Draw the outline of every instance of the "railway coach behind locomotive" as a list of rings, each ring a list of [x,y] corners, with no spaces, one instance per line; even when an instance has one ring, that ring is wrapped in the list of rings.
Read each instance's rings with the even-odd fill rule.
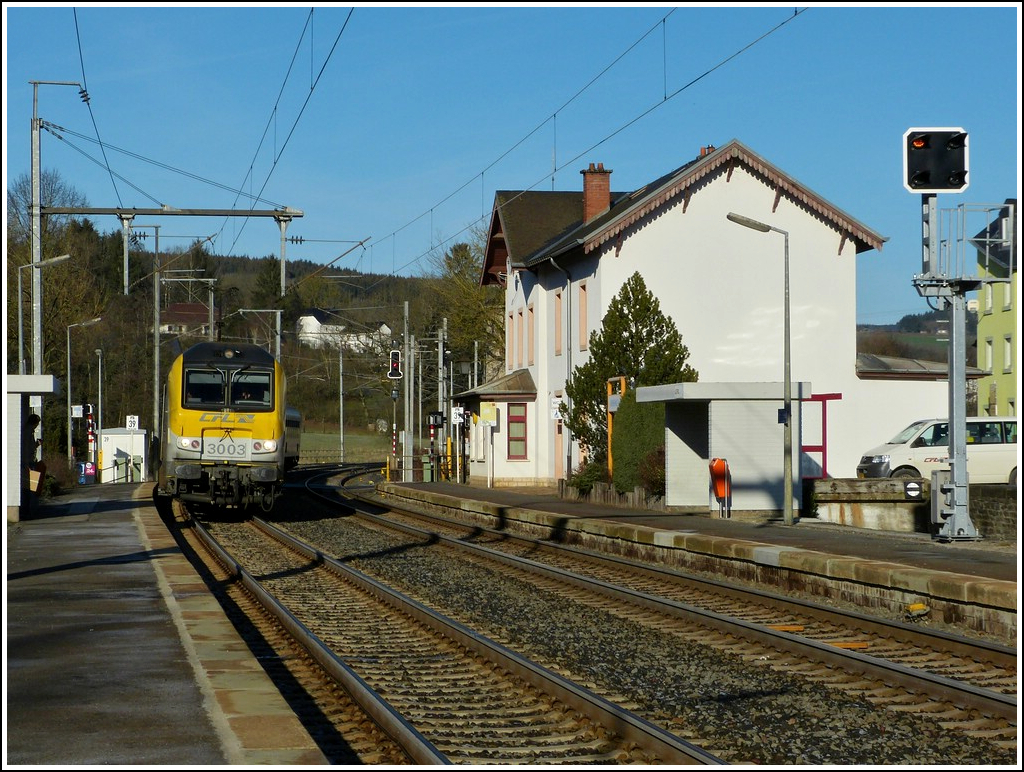
[[[157,494],[221,508],[259,505],[268,511],[281,491],[285,469],[286,380],[280,364],[269,352],[253,344],[202,342],[191,347],[172,362],[164,392]]]

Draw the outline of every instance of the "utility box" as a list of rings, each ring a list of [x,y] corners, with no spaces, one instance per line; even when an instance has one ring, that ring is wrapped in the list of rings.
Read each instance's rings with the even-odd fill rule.
[[[100,460],[98,471],[98,482],[105,483],[146,482],[146,459],[148,446],[146,430],[112,429],[104,428],[101,435]]]

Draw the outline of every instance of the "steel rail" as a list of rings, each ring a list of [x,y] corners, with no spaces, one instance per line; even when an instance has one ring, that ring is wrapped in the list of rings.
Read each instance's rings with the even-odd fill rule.
[[[313,561],[335,570],[367,592],[469,649],[484,652],[487,657],[509,671],[604,725],[626,740],[657,756],[666,763],[689,764],[724,764],[719,758],[559,675],[530,661],[498,643],[400,593],[367,575],[328,556],[272,524],[261,520],[253,520],[254,524]]]
[[[446,756],[424,737],[400,714],[343,661],[328,648],[304,625],[248,572],[224,550],[214,537],[200,524],[192,520],[196,533],[205,546],[245,588],[255,596],[268,612],[277,618],[285,628],[334,679],[346,689],[353,699],[381,729],[401,747],[416,765],[440,765],[453,763]]]
[[[855,671],[865,676],[902,687],[909,691],[947,700],[961,707],[976,709],[985,714],[1016,721],[1018,701],[1016,695],[1005,695],[948,678],[802,637],[792,633],[729,617],[697,607],[590,578],[532,560],[513,556],[485,547],[396,522],[357,508],[358,515],[379,524],[417,537],[428,538],[487,557],[510,566],[524,567],[545,576],[663,613],[692,620],[723,632],[849,671],[854,664]],[[759,591],[732,588],[733,593],[746,593],[769,599],[781,597]],[[487,532],[509,539],[508,533],[484,528],[474,524],[475,533]],[[510,537],[530,543],[551,544],[521,537]],[[437,518],[417,512],[409,512],[417,517]],[[983,649],[996,645],[979,642]],[[632,570],[635,564],[622,562]],[[874,621],[876,625],[886,626],[884,622]],[[464,528],[465,523],[451,522]],[[790,599],[783,599],[789,603],[798,603]]]

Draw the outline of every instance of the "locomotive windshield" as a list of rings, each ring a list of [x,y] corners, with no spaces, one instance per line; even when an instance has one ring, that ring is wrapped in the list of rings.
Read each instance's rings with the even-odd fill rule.
[[[194,369],[186,371],[184,381],[184,403],[185,407],[205,408],[223,406],[224,402],[224,374],[215,370],[199,370]]]
[[[231,380],[232,406],[241,409],[264,408],[269,409],[271,405],[272,385],[272,373],[268,371],[258,371],[246,370],[236,372]]]
[[[186,369],[184,376],[184,390],[183,403],[186,408],[206,409],[227,407],[240,410],[270,410],[273,404],[273,372],[269,370],[257,370],[246,368],[236,370],[198,369]],[[231,401],[226,401],[229,394]]]

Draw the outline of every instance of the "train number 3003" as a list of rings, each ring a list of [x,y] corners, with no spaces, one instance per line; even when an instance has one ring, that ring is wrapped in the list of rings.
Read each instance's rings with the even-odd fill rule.
[[[249,455],[249,447],[247,443],[243,442],[235,442],[223,440],[209,440],[204,443],[204,449],[203,454],[206,458],[229,459],[246,459]]]

